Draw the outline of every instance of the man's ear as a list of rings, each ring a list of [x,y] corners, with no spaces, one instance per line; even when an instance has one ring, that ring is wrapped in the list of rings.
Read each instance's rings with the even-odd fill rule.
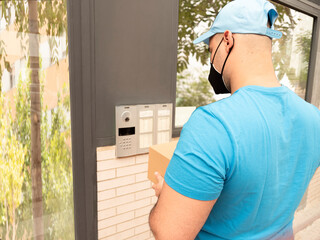
[[[228,30],[227,29],[224,33],[224,38],[225,46],[226,46],[225,48],[227,52],[228,54],[230,50],[233,47],[234,41],[232,34],[232,32]]]

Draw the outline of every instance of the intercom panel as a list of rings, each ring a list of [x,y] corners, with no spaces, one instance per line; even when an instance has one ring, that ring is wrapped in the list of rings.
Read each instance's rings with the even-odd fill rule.
[[[156,104],[156,110],[157,108],[156,115],[157,122],[156,129],[156,144],[160,144],[165,143],[171,141],[172,131],[172,106],[171,102],[166,104]]]
[[[149,152],[149,147],[156,144],[165,143],[171,141],[172,129],[172,103],[166,103],[164,104],[149,104],[116,106],[116,156],[118,157],[129,156],[137,154]]]
[[[155,105],[150,104],[152,105],[137,105],[138,117],[138,124],[137,128],[138,132],[138,138],[137,153],[145,153],[149,151],[149,147],[155,144],[155,133],[154,129],[155,115]]]
[[[124,106],[116,106],[116,156],[120,157],[134,155],[137,151],[137,134],[136,130],[137,122],[137,106],[133,105],[126,105]]]

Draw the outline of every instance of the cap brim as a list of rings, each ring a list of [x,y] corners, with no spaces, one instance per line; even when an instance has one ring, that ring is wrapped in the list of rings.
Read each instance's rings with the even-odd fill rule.
[[[210,31],[209,29],[209,31],[201,35],[196,39],[192,42],[195,44],[199,44],[197,43],[203,42],[207,44],[208,45],[209,45],[209,41],[210,37],[214,35],[215,33]]]

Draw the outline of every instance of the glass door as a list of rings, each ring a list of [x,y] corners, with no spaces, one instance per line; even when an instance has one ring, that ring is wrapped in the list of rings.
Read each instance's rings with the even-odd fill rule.
[[[67,21],[67,5],[66,0],[49,1],[15,1],[1,1],[0,44],[0,136],[0,239],[74,239],[73,187],[72,172],[71,149],[70,112],[68,56]]]

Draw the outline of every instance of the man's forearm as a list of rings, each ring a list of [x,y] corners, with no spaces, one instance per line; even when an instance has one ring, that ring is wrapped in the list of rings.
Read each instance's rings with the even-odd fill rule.
[[[157,239],[159,238],[158,230],[159,222],[157,219],[158,211],[157,205],[160,198],[160,194],[161,194],[164,182],[164,178],[157,172],[155,172],[155,175],[157,179],[157,183],[152,185],[152,187],[155,191],[155,195],[158,197],[157,201],[151,210],[149,216],[149,225],[154,237]]]
[[[157,201],[151,210],[149,216],[149,223],[150,229],[152,232],[154,237],[156,238],[156,234],[154,220],[154,215],[155,209],[157,205],[158,201]]]

